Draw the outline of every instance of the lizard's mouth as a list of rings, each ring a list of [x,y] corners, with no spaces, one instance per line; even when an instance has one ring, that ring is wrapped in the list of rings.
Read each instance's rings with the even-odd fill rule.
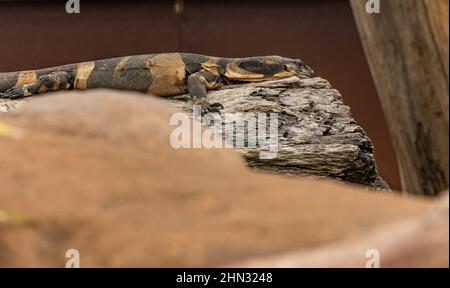
[[[312,78],[313,72],[309,73],[299,72],[297,72],[296,76],[302,79]]]
[[[304,64],[303,64],[300,66],[295,68],[294,70],[297,76],[301,78],[309,78],[313,76],[314,72],[310,67]]]
[[[305,65],[303,66],[305,67],[301,67],[301,68],[297,70],[297,74],[299,74],[299,78],[301,76],[305,76],[309,78],[313,76],[314,72],[309,66]]]
[[[287,72],[286,75],[289,73],[292,74],[289,76],[297,76],[300,78],[311,78],[314,72],[310,67],[301,62],[302,63],[291,63],[285,64],[285,71]],[[277,74],[281,74],[283,73],[279,73]]]

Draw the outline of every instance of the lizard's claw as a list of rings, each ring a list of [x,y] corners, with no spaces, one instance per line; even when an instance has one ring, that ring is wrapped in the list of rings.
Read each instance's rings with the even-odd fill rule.
[[[208,111],[209,112],[215,113],[216,112],[220,114],[221,114],[220,110],[225,108],[223,106],[221,103],[216,102],[214,103],[209,104]]]
[[[209,103],[206,98],[198,98],[193,101],[193,105],[200,105],[201,107],[201,114],[202,116],[208,113],[217,113],[221,114],[219,110],[224,108],[222,104],[218,103]]]
[[[220,109],[222,109],[224,108],[222,104],[218,103],[211,103],[211,104],[207,102],[208,103],[201,104],[202,110],[201,108],[202,116],[208,113],[217,113],[221,114]]]

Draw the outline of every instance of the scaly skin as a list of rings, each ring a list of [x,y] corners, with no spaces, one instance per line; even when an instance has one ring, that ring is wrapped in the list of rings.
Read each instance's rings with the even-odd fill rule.
[[[37,70],[6,73],[0,73],[0,98],[14,99],[53,91],[75,89],[82,90],[96,88],[106,88],[136,91],[158,96],[170,96],[182,94],[189,92],[194,104],[202,105],[202,113],[219,111],[222,105],[218,103],[209,104],[207,100],[207,90],[214,89],[229,84],[279,79],[293,76],[308,77],[314,72],[300,60],[286,58],[278,56],[265,56],[242,58],[222,58],[186,53],[162,53],[122,57],[72,64]]]

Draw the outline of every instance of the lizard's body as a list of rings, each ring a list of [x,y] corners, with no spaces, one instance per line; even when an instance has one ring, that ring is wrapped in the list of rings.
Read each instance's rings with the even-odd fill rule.
[[[163,53],[121,57],[66,65],[45,69],[5,73],[0,73],[0,97],[13,99],[57,90],[103,88],[137,91],[159,96],[171,96],[189,92],[195,104],[203,105],[205,111],[216,111],[220,105],[208,104],[206,98],[207,90],[217,88],[227,84],[254,81],[260,81],[284,78],[292,76],[311,76],[312,70],[299,60],[286,58],[278,56],[266,56],[242,58],[222,58],[186,53]]]

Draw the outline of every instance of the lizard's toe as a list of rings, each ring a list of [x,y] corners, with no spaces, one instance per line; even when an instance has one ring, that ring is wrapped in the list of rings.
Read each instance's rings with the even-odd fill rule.
[[[220,103],[216,102],[209,105],[212,107],[214,107],[218,109],[224,109],[224,106]]]
[[[219,113],[220,115],[220,109],[222,109],[224,108],[222,104],[218,103],[214,103],[210,104],[205,98],[197,98],[199,99],[195,99],[193,103],[195,105],[200,105],[201,107],[201,114],[202,116],[208,113]]]
[[[217,113],[221,114],[220,110],[223,109],[223,105],[219,103],[213,103],[211,104],[207,103],[202,105],[202,115],[209,113]]]
[[[207,112],[216,113],[222,114],[221,113],[220,111],[222,107],[223,110],[223,106],[220,107],[216,106],[212,106],[212,104],[209,108],[209,111]]]

